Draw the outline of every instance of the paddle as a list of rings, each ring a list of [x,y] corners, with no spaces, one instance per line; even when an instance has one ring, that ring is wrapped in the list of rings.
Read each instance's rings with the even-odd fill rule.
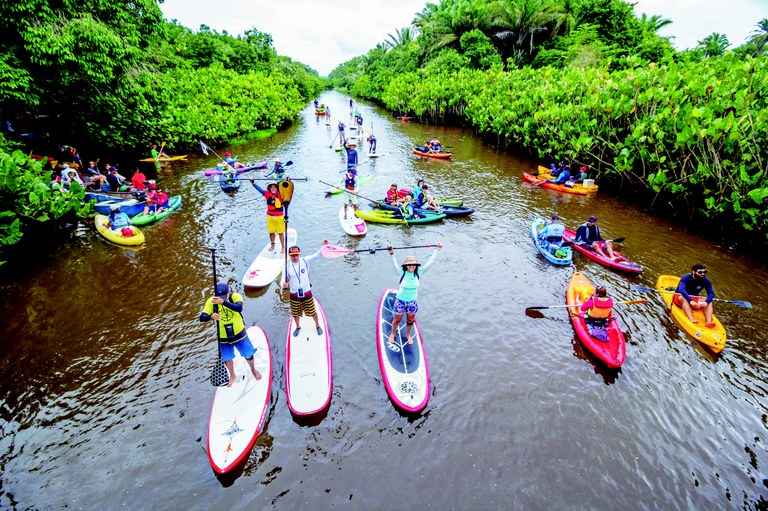
[[[340,132],[337,130],[336,134],[332,142],[329,146],[329,148],[332,148],[334,144],[336,139],[338,136]]]
[[[524,310],[540,310],[560,308],[579,307],[582,305],[580,304],[576,305],[565,305],[543,306],[536,306],[528,307]],[[636,300],[620,301],[615,301],[613,305],[620,304],[637,304],[648,303],[648,299],[640,299]]]
[[[293,162],[289,160],[289,161],[284,164],[282,168],[287,167],[293,165]],[[265,175],[265,177],[268,177],[277,172],[274,170],[268,174]],[[284,172],[278,172],[278,174],[282,174]]]
[[[155,162],[156,164],[159,160],[159,159],[163,153],[163,149],[166,143],[167,142],[163,141],[161,143],[160,150],[159,150],[157,155],[155,158]]]
[[[675,294],[676,288],[665,288],[664,290],[660,291],[656,289],[641,285],[633,284],[630,289],[641,292],[653,292],[665,294]],[[752,305],[750,302],[742,300],[734,300],[714,298],[714,301],[731,304],[741,308],[747,309],[751,309]]]
[[[320,180],[319,182],[328,186],[344,191],[348,193],[353,193],[351,192],[350,192],[344,188],[337,186],[331,184]],[[382,201],[372,199],[361,195],[358,193],[355,194],[359,197],[375,203],[380,204],[381,202]],[[328,196],[331,194],[327,192],[326,191],[326,195]]]
[[[229,178],[224,175],[213,175],[208,177],[209,182],[213,183],[217,183],[221,181],[251,181],[249,180],[258,181],[275,181],[275,179],[266,177],[261,178],[239,177],[233,177]],[[291,181],[308,181],[308,178],[304,177],[299,178],[291,178]]]
[[[625,241],[626,237],[620,237],[610,240],[605,240],[606,242],[617,243],[621,243]],[[571,244],[577,244],[584,247],[590,247],[592,242],[580,242],[572,241]]]
[[[289,219],[288,214],[288,207],[292,198],[294,187],[291,181],[284,180],[279,183],[279,194],[283,202],[285,227],[284,238],[285,247],[284,262],[284,270],[283,274],[284,278],[283,290],[283,299],[288,300],[290,297],[290,289],[288,286],[288,275],[287,268],[289,247],[287,246],[288,240],[288,223]]]
[[[368,253],[373,254],[378,251],[389,250],[389,247],[382,247],[352,250],[333,245],[323,245],[321,248],[321,256],[328,258],[336,258],[355,253]],[[427,244],[427,245],[392,247],[393,250],[427,248],[437,247],[437,244]]]
[[[376,158],[369,158],[368,160],[362,163],[356,164],[341,171],[338,173],[343,173],[347,172],[350,168],[354,168],[356,169],[366,164],[376,161]],[[381,157],[386,156],[382,154],[382,155],[378,156]]]
[[[210,381],[213,386],[219,387],[226,386],[229,382],[229,373],[223,360],[221,354],[221,346],[219,332],[219,326],[217,321],[215,321],[214,326],[216,330],[218,350],[218,358],[211,372]],[[216,249],[209,247],[212,257],[213,274],[214,284],[214,295],[216,294],[217,282],[216,262],[215,253]],[[214,303],[213,308],[214,313],[218,313],[218,305]]]

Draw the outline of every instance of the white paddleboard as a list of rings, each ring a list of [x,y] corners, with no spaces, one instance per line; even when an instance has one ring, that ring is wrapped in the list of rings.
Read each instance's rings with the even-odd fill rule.
[[[208,427],[207,453],[211,466],[216,473],[223,474],[237,467],[249,455],[254,443],[262,429],[269,406],[271,394],[272,366],[271,353],[266,335],[260,327],[252,326],[247,329],[248,336],[257,351],[254,355],[254,363],[257,370],[262,376],[260,380],[255,379],[246,360],[235,351],[237,355],[234,360],[235,380],[231,387],[216,387]]]
[[[313,318],[305,316],[300,317],[301,331],[296,337],[292,336],[296,325],[292,316],[289,322],[287,336],[285,371],[287,402],[290,409],[295,415],[309,415],[322,411],[329,405],[332,392],[332,356],[329,330],[323,308],[315,296],[315,307],[323,333],[318,336]]]
[[[344,210],[344,206],[342,205],[339,211],[338,215],[340,223],[345,233],[354,236],[364,236],[367,232],[367,226],[364,220],[358,217],[354,213],[354,207],[347,205],[347,217],[345,220]]]
[[[396,406],[407,412],[419,412],[426,407],[430,394],[430,380],[428,366],[425,352],[417,322],[415,322],[411,333],[414,344],[408,344],[406,336],[406,319],[404,315],[398,326],[398,332],[395,336],[394,344],[388,343],[388,338],[392,328],[391,323],[393,316],[392,307],[397,294],[397,289],[388,289],[383,292],[380,300],[376,325],[377,334],[377,347],[379,363],[387,393]]]
[[[281,273],[285,265],[285,253],[281,253],[279,237],[276,235],[274,250],[270,253],[269,249],[271,245],[268,243],[257,256],[246,271],[242,281],[245,286],[252,287],[264,287],[270,285]],[[297,234],[296,230],[292,228],[287,228],[286,251],[291,246],[296,244],[297,238]]]
[[[376,153],[369,153],[368,156],[370,158],[377,158],[383,155]]]

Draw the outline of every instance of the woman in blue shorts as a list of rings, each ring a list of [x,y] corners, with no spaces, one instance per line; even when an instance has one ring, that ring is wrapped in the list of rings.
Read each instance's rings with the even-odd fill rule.
[[[436,258],[438,251],[443,245],[437,242],[435,251],[423,267],[414,256],[408,254],[401,265],[398,265],[392,245],[388,247],[396,273],[400,278],[399,289],[393,307],[392,331],[387,342],[394,344],[394,339],[397,328],[404,314],[406,315],[406,335],[408,344],[413,344],[411,333],[418,307],[416,299],[419,285],[419,279],[430,267]]]

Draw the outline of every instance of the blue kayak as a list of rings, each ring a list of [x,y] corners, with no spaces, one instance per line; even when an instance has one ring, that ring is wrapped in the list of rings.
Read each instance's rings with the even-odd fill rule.
[[[239,189],[241,182],[238,180],[232,180],[230,181],[221,181],[220,184],[221,190],[227,193],[235,192]]]
[[[571,265],[573,252],[570,246],[562,247],[561,244],[553,244],[545,240],[540,240],[538,236],[539,232],[543,229],[546,224],[546,219],[537,216],[532,222],[530,230],[533,241],[539,253],[547,259],[550,263],[561,266]]]

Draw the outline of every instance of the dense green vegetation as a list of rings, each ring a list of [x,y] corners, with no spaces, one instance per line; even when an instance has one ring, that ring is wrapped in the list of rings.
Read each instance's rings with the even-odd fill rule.
[[[768,20],[761,21],[749,42],[729,52],[727,37],[715,33],[703,38],[696,49],[680,52],[656,32],[670,22],[657,16],[635,16],[632,5],[620,0],[444,0],[438,4],[428,4],[407,29],[401,29],[367,53],[342,64],[329,75],[335,86],[379,103],[399,114],[413,116],[425,122],[470,124],[487,139],[545,159],[565,159],[595,168],[603,183],[621,185],[652,197],[662,194],[690,218],[716,220],[722,226],[737,222],[742,228],[768,238],[768,95],[764,84],[768,82]]]
[[[0,156],[3,166],[0,187],[0,247],[18,242],[34,223],[43,224],[62,217],[65,211],[81,215],[88,212],[71,204],[60,195],[42,192],[41,185],[49,186],[51,176],[41,174],[37,165],[13,152],[17,148],[48,154],[61,144],[75,145],[84,153],[119,152],[146,155],[152,142],[166,141],[173,150],[184,151],[199,147],[200,138],[213,146],[272,132],[289,122],[324,85],[314,70],[275,53],[270,35],[254,29],[238,36],[215,32],[205,25],[194,31],[163,19],[157,0],[55,2],[48,0],[18,0],[0,3],[0,19],[5,27],[0,37],[0,119],[5,137],[0,136]]]

